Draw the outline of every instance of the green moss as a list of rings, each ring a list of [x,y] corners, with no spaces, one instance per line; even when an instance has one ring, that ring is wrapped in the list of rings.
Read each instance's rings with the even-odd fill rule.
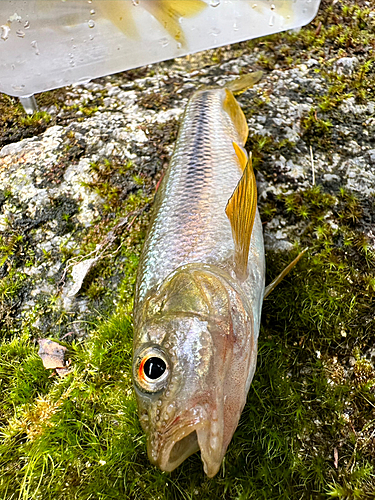
[[[303,137],[306,141],[309,144],[313,143],[321,147],[326,148],[329,143],[329,139],[330,131],[332,124],[329,120],[325,120],[322,118],[318,117],[316,108],[311,108],[307,116],[301,119],[301,124],[303,131]]]
[[[33,126],[37,126],[43,123],[47,124],[51,121],[51,117],[48,113],[44,112],[35,112],[34,114],[23,117],[20,120],[21,125],[28,127]]]
[[[43,112],[37,112],[30,116],[25,113],[22,106],[17,99],[0,93],[0,148],[6,144],[18,141],[24,138],[39,134],[44,131],[51,120],[50,114]]]
[[[261,206],[263,223],[280,216],[291,226],[298,224],[300,231],[293,253],[267,253],[267,281],[271,281],[304,246],[310,249],[293,271],[264,303],[257,370],[239,426],[218,475],[211,481],[204,476],[199,455],[194,455],[170,475],[161,472],[149,463],[131,386],[131,354],[132,332],[130,316],[138,260],[148,221],[147,207],[157,182],[132,163],[124,165],[115,159],[91,164],[94,180],[88,186],[104,200],[96,223],[82,232],[81,256],[88,255],[131,210],[138,214],[130,227],[124,226],[82,291],[94,313],[88,323],[89,338],[68,344],[72,372],[63,380],[44,369],[37,355],[36,334],[29,320],[22,323],[17,315],[17,299],[26,283],[20,265],[35,265],[35,256],[23,234],[10,227],[1,241],[2,263],[0,282],[2,337],[0,348],[0,498],[47,499],[207,499],[214,497],[236,499],[372,499],[375,481],[373,436],[375,375],[371,358],[375,335],[374,307],[375,275],[374,251],[366,235],[366,214],[374,208],[374,199],[359,197],[343,189],[329,193],[319,185],[270,198]],[[336,143],[332,125],[337,123],[337,106],[352,96],[359,102],[373,97],[374,66],[371,51],[375,27],[368,8],[358,2],[341,0],[334,2],[323,1],[319,17],[298,33],[280,34],[234,47],[232,54],[256,47],[262,53],[257,63],[267,69],[289,67],[315,57],[327,92],[315,96],[310,111],[302,120],[304,142],[325,150]],[[34,134],[39,123],[22,124],[23,112],[13,98],[1,97],[2,140],[11,141],[24,137],[25,130]],[[254,165],[266,175],[264,158],[294,148],[291,143],[254,134],[246,146],[253,151]],[[58,326],[75,319],[59,311],[56,296],[34,310],[35,319],[49,313]],[[190,67],[225,61],[227,48],[191,57]],[[352,75],[340,75],[333,70],[336,58],[357,55],[359,63]],[[144,98],[144,107],[166,108],[173,96]],[[155,131],[156,143],[174,140],[176,126]],[[66,99],[47,93],[37,97],[47,106],[57,103],[61,110]],[[83,115],[90,116],[101,105],[101,101],[81,105]],[[261,110],[267,103],[267,94],[251,103],[253,109]],[[126,73],[126,79],[151,73],[148,67]],[[66,153],[74,152],[75,138],[71,131]],[[71,223],[72,213],[62,209],[61,221]],[[61,248],[66,260],[73,256],[72,250]],[[156,148],[155,158],[168,157],[164,151]],[[78,108],[68,107],[64,110],[74,116]],[[256,112],[243,106],[247,115]]]

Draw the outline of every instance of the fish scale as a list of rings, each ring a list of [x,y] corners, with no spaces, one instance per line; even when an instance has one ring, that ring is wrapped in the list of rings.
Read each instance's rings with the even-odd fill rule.
[[[162,185],[158,193],[154,209],[155,216],[151,223],[151,228],[139,267],[139,277],[136,301],[142,301],[149,290],[164,279],[176,268],[189,262],[205,262],[225,267],[235,251],[230,224],[225,212],[226,205],[241,176],[241,169],[236,161],[232,141],[241,142],[233,124],[223,109],[223,103],[226,94],[223,90],[197,92],[187,106],[171,163]],[[184,164],[184,169],[179,168]]]

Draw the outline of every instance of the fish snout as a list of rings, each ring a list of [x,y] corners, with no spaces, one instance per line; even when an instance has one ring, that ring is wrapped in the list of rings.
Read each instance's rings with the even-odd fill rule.
[[[148,440],[148,455],[151,462],[162,470],[170,472],[180,465],[186,458],[200,450],[205,472],[209,477],[213,477],[219,470],[225,451],[223,447],[223,435],[222,420],[215,410],[208,415],[202,408],[196,408],[184,416],[178,416],[166,423],[164,427],[154,431]]]

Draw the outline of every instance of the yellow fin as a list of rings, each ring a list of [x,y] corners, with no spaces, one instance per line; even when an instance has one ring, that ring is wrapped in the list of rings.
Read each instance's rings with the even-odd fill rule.
[[[271,293],[282,280],[291,270],[297,263],[303,255],[308,249],[309,248],[305,248],[284,270],[276,277],[276,279],[271,282],[265,289],[264,299]]]
[[[248,135],[248,127],[246,119],[242,110],[240,106],[234,97],[231,91],[226,88],[225,90],[226,94],[223,104],[223,109],[227,112],[235,126],[240,138],[242,145],[245,145]]]
[[[263,71],[257,71],[244,75],[243,75],[230,82],[225,85],[226,88],[236,95],[240,94],[244,92],[260,81],[263,75]]]
[[[182,17],[191,17],[197,14],[207,7],[207,4],[202,0],[143,0],[142,4],[162,25],[174,39],[186,47],[186,40],[180,24],[178,20]]]
[[[252,168],[251,155],[250,155],[246,167],[240,180],[226,206],[226,213],[231,224],[233,237],[235,245],[235,269],[237,277],[242,281],[246,280],[247,272],[248,258],[251,236],[255,218],[257,202],[257,193],[255,176]]]
[[[96,7],[99,11],[100,15],[108,19],[126,36],[133,39],[138,39],[139,37],[135,22],[132,15],[131,10],[134,6],[123,0],[101,0],[96,3]]]
[[[244,171],[248,162],[248,156],[246,151],[243,147],[239,146],[236,142],[233,141],[233,145],[235,152],[240,164],[241,170]]]

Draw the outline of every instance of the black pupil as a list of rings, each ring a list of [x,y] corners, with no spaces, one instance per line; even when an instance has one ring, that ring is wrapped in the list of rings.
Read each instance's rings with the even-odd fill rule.
[[[144,372],[146,376],[150,379],[155,380],[161,377],[165,371],[166,369],[166,363],[160,358],[156,357],[152,357],[148,359],[147,360],[144,365]]]

